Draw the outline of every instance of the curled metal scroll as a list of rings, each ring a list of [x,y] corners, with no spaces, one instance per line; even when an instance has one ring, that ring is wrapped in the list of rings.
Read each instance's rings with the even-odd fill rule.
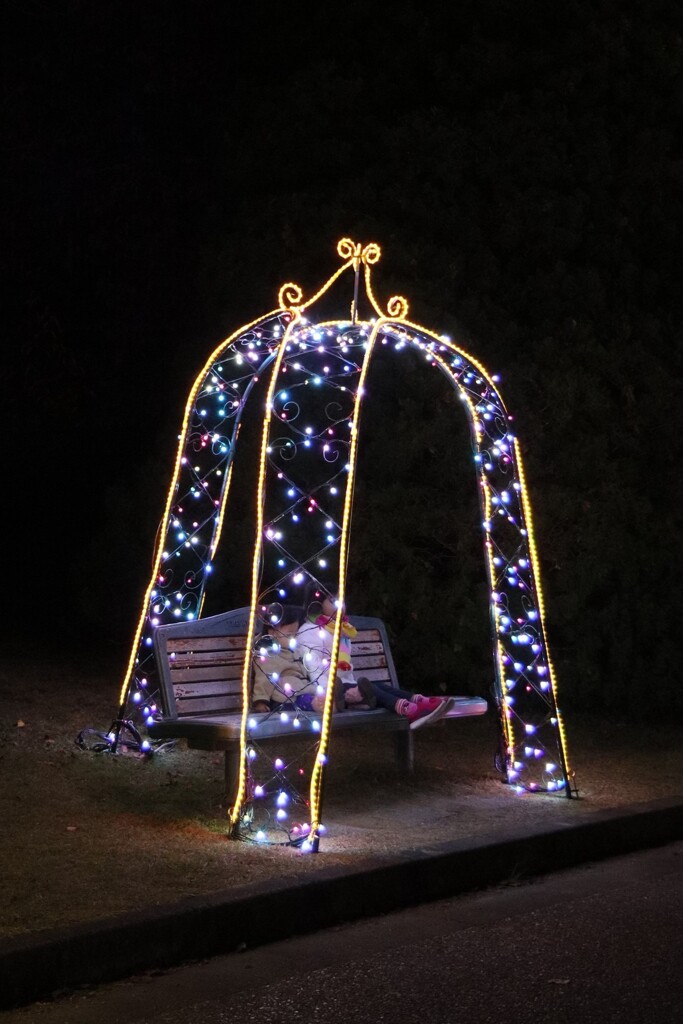
[[[278,293],[278,302],[280,307],[284,309],[294,309],[302,304],[303,292],[299,285],[293,282],[286,282],[280,289]]]
[[[403,319],[407,318],[409,306],[407,299],[404,296],[396,295],[390,298],[387,303],[387,312],[390,317]]]
[[[381,256],[381,248],[377,243],[371,242],[363,246],[359,243],[355,243],[350,239],[345,237],[338,242],[337,249],[338,254],[345,260],[353,260],[355,270],[360,262],[367,265],[372,265],[378,262]]]

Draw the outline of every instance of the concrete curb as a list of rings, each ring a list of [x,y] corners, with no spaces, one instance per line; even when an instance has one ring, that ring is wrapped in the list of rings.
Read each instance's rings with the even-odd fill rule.
[[[310,880],[285,884],[269,883],[205,898],[186,900],[170,906],[78,926],[0,941],[0,1010],[13,1008],[69,989],[111,981],[150,969],[160,969],[250,947],[494,885],[510,879],[527,878],[592,861],[665,844],[683,838],[683,797],[635,805],[600,813],[577,824],[555,829],[514,834],[500,841],[484,843],[473,840],[445,843],[350,870],[335,869],[322,872]]]

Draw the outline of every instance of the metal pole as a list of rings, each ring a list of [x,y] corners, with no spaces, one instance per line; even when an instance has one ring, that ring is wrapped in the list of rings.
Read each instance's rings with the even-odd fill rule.
[[[354,292],[352,307],[352,315],[351,319],[352,325],[355,325],[357,320],[358,306],[359,275],[361,263],[360,259],[355,260],[355,269]]]

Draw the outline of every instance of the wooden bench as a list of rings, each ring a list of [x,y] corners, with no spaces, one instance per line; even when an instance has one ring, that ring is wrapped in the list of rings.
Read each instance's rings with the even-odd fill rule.
[[[241,683],[250,608],[242,608],[202,619],[159,626],[154,635],[154,647],[163,700],[164,718],[148,725],[149,736],[154,740],[185,739],[190,748],[225,751],[226,790],[231,795],[239,767],[242,693]],[[351,643],[353,671],[373,681],[386,682],[396,688],[398,681],[385,626],[382,620],[373,617],[349,616],[358,633]],[[334,712],[331,721],[333,731],[364,727],[383,730],[392,733],[396,757],[403,772],[412,772],[414,762],[413,733],[406,718],[382,708]],[[298,736],[319,729],[320,714],[277,712],[249,714],[249,732],[259,743],[287,736]],[[487,703],[481,697],[456,697],[456,704],[445,717],[449,719],[480,715],[487,711]]]

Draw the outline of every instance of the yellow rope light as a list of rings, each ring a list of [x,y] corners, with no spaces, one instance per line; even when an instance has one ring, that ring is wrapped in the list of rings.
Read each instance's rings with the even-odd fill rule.
[[[328,685],[322,721],[318,753],[311,776],[310,791],[311,835],[314,841],[317,837],[319,827],[320,801],[323,767],[329,741],[333,704],[334,681],[336,673],[345,597],[346,565],[348,554],[348,541],[350,526],[358,441],[358,428],[362,403],[364,384],[377,335],[382,324],[380,320],[374,327],[367,341],[363,364],[357,388],[352,422],[348,477],[343,513],[340,547],[338,605],[328,675]]]
[[[407,299],[399,294],[390,298],[387,303],[387,309],[389,317],[393,319],[404,319],[407,317],[409,306]]]
[[[302,302],[303,292],[300,286],[293,282],[287,282],[279,289],[278,298],[280,308],[301,314],[305,310],[315,304],[331,287],[344,272],[351,267],[356,271],[362,263],[365,267],[367,275],[370,266],[378,262],[381,255],[381,249],[377,243],[371,242],[363,246],[359,243],[355,243],[350,239],[344,238],[339,241],[337,248],[338,253],[345,261],[306,302]],[[375,305],[377,311],[381,316],[381,310]]]
[[[240,732],[240,766],[235,804],[229,811],[229,820],[233,830],[237,827],[246,789],[246,763],[247,725],[249,713],[251,670],[252,666],[251,655],[253,642],[256,607],[258,600],[258,585],[261,555],[263,543],[263,511],[269,428],[272,416],[272,400],[281,363],[293,329],[300,319],[296,314],[286,330],[279,345],[270,380],[262,428],[262,435],[256,498],[256,536],[252,564],[251,587],[251,603],[242,676],[242,714]]]
[[[380,318],[384,316],[384,314],[373,292],[371,281],[371,271],[370,266],[366,262],[364,270],[364,277],[366,292],[373,308]]]
[[[352,264],[353,261],[349,260],[338,269],[307,302],[302,303],[303,293],[299,285],[289,282],[282,286],[278,295],[278,300],[283,308],[300,314],[304,310],[308,308],[316,302]]]
[[[340,240],[337,245],[337,252],[344,259],[349,261],[353,264],[354,270],[358,270],[361,263],[367,266],[376,264],[379,260],[381,256],[381,247],[375,242],[366,243],[364,246],[360,243],[355,243],[350,239],[346,237]]]

